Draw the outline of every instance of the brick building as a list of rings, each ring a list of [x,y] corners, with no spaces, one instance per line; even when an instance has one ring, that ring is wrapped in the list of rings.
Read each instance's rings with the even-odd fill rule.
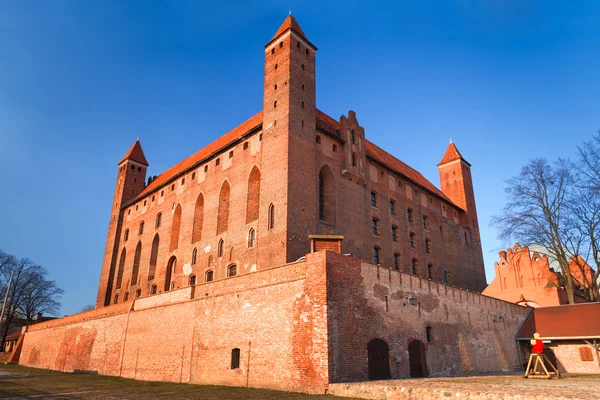
[[[146,183],[147,160],[138,141],[120,162],[96,309],[31,327],[23,337],[19,361],[21,365],[70,371],[79,369],[138,379],[258,387],[323,393],[330,383],[389,378],[453,375],[511,370],[520,367],[514,337],[529,309],[479,294],[486,282],[470,170],[470,166],[452,143],[439,164],[442,191],[417,172],[367,140],[354,112],[335,120],[315,108],[315,48],[290,15],[265,47],[264,110],[198,152]]]
[[[309,234],[344,235],[343,251],[372,262],[475,291],[482,291],[486,283],[470,167],[454,144],[450,143],[439,165],[441,191],[419,173],[366,139],[365,131],[352,110],[337,121],[316,108],[315,60],[317,48],[308,40],[294,18],[289,16],[265,48],[263,110],[215,141],[158,176],[146,180],[147,161],[139,141],[134,144],[118,165],[118,175],[96,306],[100,307],[215,279],[252,272],[262,268],[294,261],[310,251]]]

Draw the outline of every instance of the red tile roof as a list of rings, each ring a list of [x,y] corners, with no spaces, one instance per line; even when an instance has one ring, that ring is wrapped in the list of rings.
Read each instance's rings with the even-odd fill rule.
[[[262,111],[255,115],[246,121],[213,142],[179,163],[165,171],[149,184],[132,202],[132,203],[142,198],[167,183],[171,180],[195,165],[200,163],[205,159],[239,139],[245,134],[256,128],[262,124]]]
[[[517,339],[531,339],[536,331],[540,335],[541,339],[565,339],[588,338],[600,338],[600,302],[537,308],[535,307],[524,322],[517,334]]]
[[[291,29],[296,33],[306,40],[308,40],[294,17],[289,15],[284,21],[275,34],[271,41],[271,42],[284,33],[288,30]]]
[[[470,166],[470,165],[464,158],[458,150],[454,143],[450,142],[442,159],[438,164],[438,166],[449,162],[458,160],[462,160]]]
[[[136,140],[135,142],[123,158],[119,163],[120,165],[124,161],[128,159],[132,160],[147,166],[149,165],[146,159],[139,140]]]

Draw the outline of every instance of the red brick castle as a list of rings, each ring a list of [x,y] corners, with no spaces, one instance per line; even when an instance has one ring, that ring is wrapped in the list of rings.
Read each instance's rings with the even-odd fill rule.
[[[416,171],[367,140],[354,112],[335,120],[316,108],[315,62],[317,49],[307,38],[294,18],[290,15],[265,47],[264,98],[262,111],[217,140],[145,184],[148,164],[139,141],[135,143],[120,163],[97,301],[99,307],[198,283],[256,271],[262,268],[292,262],[310,252],[309,235],[343,235],[343,252],[378,264],[475,291],[482,291],[486,283],[470,167],[454,144],[450,144],[439,165],[441,191]],[[183,264],[190,264],[191,274],[184,274]]]
[[[120,162],[98,295],[96,309],[29,327],[13,353],[22,365],[66,371],[85,370],[137,379],[268,388],[322,393],[338,383],[371,379],[453,375],[508,370],[521,366],[514,338],[527,313],[527,308],[479,294],[486,284],[470,166],[451,143],[438,166],[442,191],[413,169],[365,139],[365,132],[352,111],[338,121],[316,109],[315,48],[293,18],[289,16],[265,48],[264,110],[214,142],[157,177],[146,179],[148,163],[138,141]]]

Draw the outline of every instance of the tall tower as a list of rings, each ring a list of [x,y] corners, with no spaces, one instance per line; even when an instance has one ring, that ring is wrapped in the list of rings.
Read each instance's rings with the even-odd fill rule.
[[[268,171],[278,171],[288,179],[281,179],[279,185],[271,184],[266,193],[272,197],[285,196],[284,200],[287,205],[280,219],[285,222],[285,262],[293,261],[309,251],[308,234],[313,232],[317,211],[315,203],[317,187],[314,159],[316,120],[315,56],[317,49],[307,38],[294,17],[289,14],[272,39],[265,47],[264,94],[263,101],[263,121],[264,137],[263,168]]]
[[[99,287],[96,304],[96,308],[109,305],[111,303],[114,281],[115,270],[119,249],[122,242],[121,231],[124,213],[123,206],[125,206],[141,193],[145,186],[146,171],[149,164],[146,159],[139,140],[136,140],[132,146],[123,158],[118,164],[118,173],[106,244]]]
[[[458,150],[454,143],[450,142],[444,155],[438,166],[439,173],[442,192],[461,208],[466,211],[468,221],[461,221],[468,226],[475,237],[479,239],[479,233],[478,220],[475,202],[471,172],[471,165],[466,161]]]

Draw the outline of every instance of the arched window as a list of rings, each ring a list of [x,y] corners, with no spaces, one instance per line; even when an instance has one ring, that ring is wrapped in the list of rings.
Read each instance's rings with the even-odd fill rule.
[[[161,226],[162,220],[162,213],[158,213],[156,217],[156,220],[155,227],[158,228]]]
[[[237,273],[237,266],[234,264],[233,264],[227,267],[227,276],[230,277],[235,276]]]
[[[126,250],[124,247],[121,253],[119,264],[117,276],[117,279],[115,288],[117,289],[121,288],[126,258]]]
[[[171,257],[167,265],[165,277],[165,281],[164,290],[165,292],[171,289],[172,287],[172,282],[173,284],[175,283],[171,281],[174,276],[176,271],[176,263],[177,261],[175,256]]]
[[[213,256],[211,255],[209,255],[207,267],[208,266],[209,268],[212,263],[213,261]]]
[[[197,263],[197,248],[194,248],[192,252],[192,257],[191,264],[194,265]]]
[[[140,298],[142,293],[142,289],[140,288],[139,287],[136,291],[135,296],[136,299]]]
[[[152,285],[151,290],[151,294],[153,295],[157,293],[157,285]]]
[[[416,237],[414,233],[411,232],[409,235],[409,243],[411,248],[415,248]]]
[[[248,248],[254,248],[255,246],[256,234],[254,228],[251,228],[248,235]]]
[[[351,142],[352,144],[356,144],[356,141],[355,130],[352,130],[351,133]]]
[[[426,239],[425,242],[426,252],[427,254],[431,254],[432,245],[430,240],[428,239]]]
[[[123,302],[127,302],[129,298],[129,292],[125,292],[123,298]]]
[[[275,218],[275,208],[273,203],[272,202],[269,206],[268,213],[268,229],[270,230],[274,228]]]
[[[249,176],[248,183],[246,221],[247,224],[254,221],[258,219],[259,211],[260,180],[261,177],[260,172],[256,166],[251,171]]]
[[[133,265],[131,279],[131,286],[137,286],[140,262],[142,249],[142,245],[141,241],[139,241],[136,248]]]
[[[191,286],[195,286],[196,284],[196,275],[191,275],[189,278],[189,285]]]
[[[218,257],[222,257],[224,253],[224,243],[223,239],[220,239],[218,243],[217,254]]]
[[[217,220],[217,235],[227,231],[228,227],[229,210],[230,188],[229,181],[225,181],[222,185],[219,196],[219,200]]]
[[[234,247],[231,247],[229,253],[229,261],[233,260],[234,256]]]
[[[205,281],[208,282],[213,281],[214,272],[211,270],[207,270],[205,274]]]
[[[199,194],[199,195],[196,201],[194,215],[192,235],[192,243],[195,243],[201,240],[202,236],[203,219],[204,199],[203,194]]]
[[[124,241],[126,242],[128,240],[129,234],[129,229],[126,229],[124,233]]]
[[[355,167],[357,166],[357,158],[356,153],[353,152],[351,157],[352,157],[351,163],[352,161],[352,166]]]
[[[145,222],[143,221],[141,221],[139,227],[139,235],[143,234],[144,230],[144,226]]]
[[[154,279],[156,271],[156,268],[158,256],[159,242],[159,237],[158,233],[156,233],[152,243],[149,266],[148,275],[148,280],[150,280]]]
[[[417,275],[418,273],[418,263],[417,259],[412,259],[412,274]]]
[[[330,168],[326,165],[321,168],[319,175],[319,196],[318,200],[319,208],[319,218],[323,221],[335,225],[335,213],[336,215],[335,204],[336,200],[335,195],[335,182],[333,174]]]
[[[180,204],[178,204],[174,211],[171,233],[170,251],[175,251],[178,247],[179,236],[180,230],[182,209]]]
[[[119,294],[116,294],[114,297],[114,304],[118,304],[119,302]]]

